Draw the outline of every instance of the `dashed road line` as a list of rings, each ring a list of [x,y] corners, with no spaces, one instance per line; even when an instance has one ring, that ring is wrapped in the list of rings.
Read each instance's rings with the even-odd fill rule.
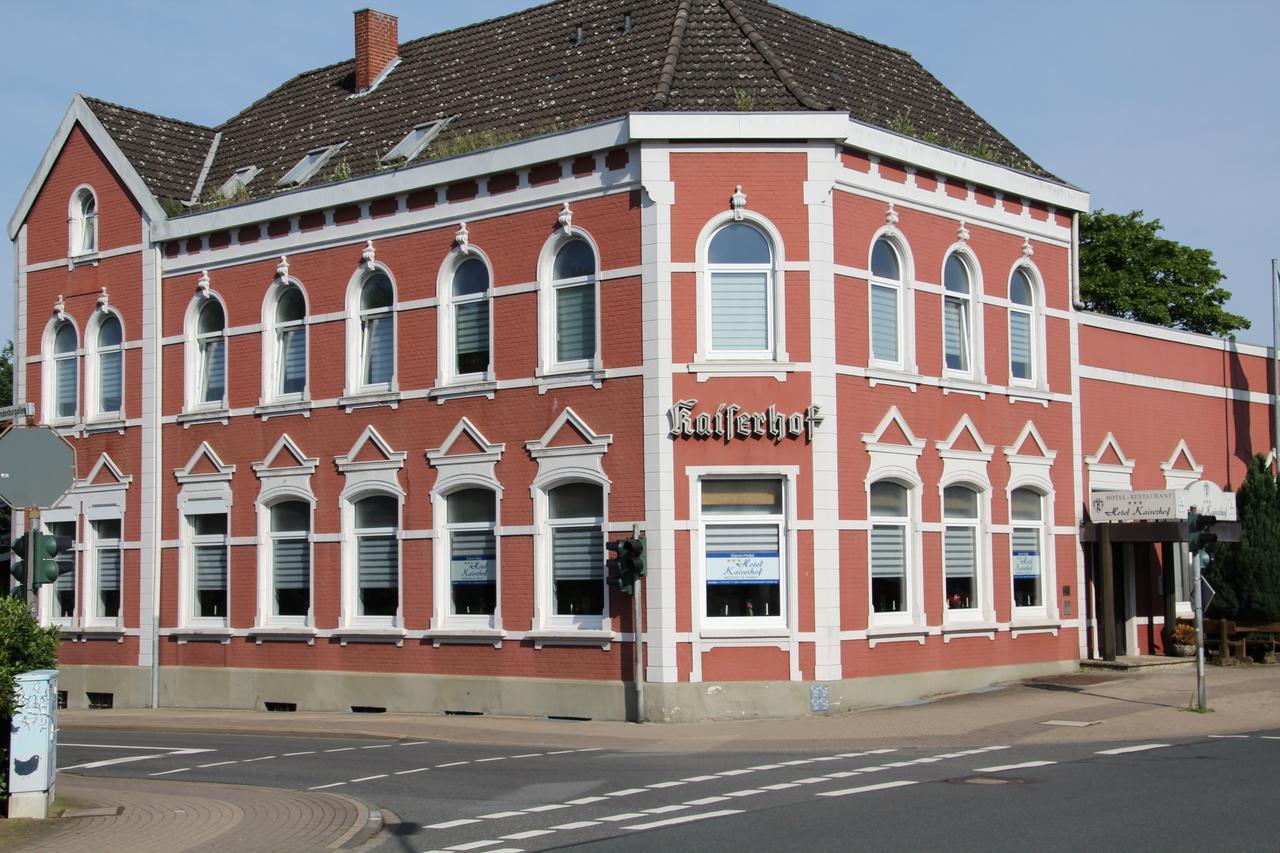
[[[465,765],[471,763],[468,761],[461,761],[457,762],[453,762],[436,765],[436,768],[444,768]]]
[[[696,806],[709,805],[728,801],[729,797],[717,796],[710,796],[694,800],[686,801],[684,805]]]
[[[274,759],[278,756],[272,755],[263,756],[250,759],[246,759],[241,762],[243,763],[251,763],[266,760]]]
[[[284,753],[282,757],[295,757],[299,756],[315,754],[315,751],[311,750],[309,751],[304,751],[288,753]]]
[[[554,830],[559,831],[573,830],[601,825],[598,821],[582,820],[550,827]]]
[[[555,834],[553,830],[529,830],[521,832],[514,833],[500,837],[504,840],[523,840],[551,834]]]
[[[646,786],[647,787],[653,789],[662,789],[681,786],[688,784],[682,780],[677,780],[675,781],[671,781],[656,783]]]
[[[751,796],[758,794],[764,793],[764,791],[759,789],[745,789],[733,792],[728,792],[725,796],[737,798]]]
[[[431,769],[427,767],[420,767],[422,768],[417,768],[400,771],[396,771],[393,775],[407,775],[422,772]]]
[[[568,804],[556,803],[558,804],[549,804],[532,807],[524,810],[528,812],[541,812],[550,811],[568,808]]]
[[[1099,751],[1094,754],[1100,755],[1117,755],[1156,749],[1170,746],[1171,744],[1159,743],[1153,744],[1145,744],[1111,749]]]
[[[500,844],[501,840],[483,840],[451,846],[445,849],[452,851],[467,851],[479,849],[486,847],[491,847]]]
[[[371,745],[359,747],[362,749],[375,749],[390,748],[396,744],[378,744],[376,745]]]
[[[626,826],[621,827],[626,830],[644,830],[689,823],[697,821],[744,813],[741,810],[722,810],[718,811],[696,814]]]
[[[628,796],[642,793],[646,793],[646,790],[642,788],[630,788],[628,789],[624,789],[607,793],[606,796],[611,797]]]
[[[185,767],[159,772],[147,774],[150,776],[160,776],[167,775],[175,773],[186,772],[191,768]]]
[[[215,762],[206,764],[198,765],[196,769],[201,769],[236,764],[240,762],[233,760]]]
[[[897,781],[888,782],[840,790],[824,792],[819,792],[816,796],[831,797],[837,797],[855,794],[908,786],[917,784],[917,781],[902,780]]]
[[[714,775],[701,775],[697,776],[684,778],[680,781],[689,782],[698,782],[711,781],[717,779],[718,777]]]
[[[613,815],[600,817],[600,821],[615,822],[619,822],[641,818],[645,817],[644,813],[630,812]]]
[[[350,780],[352,784],[370,781],[378,779],[386,778],[388,774],[378,774]]]
[[[412,746],[416,746],[427,745],[431,742],[424,741],[420,742],[412,742],[400,744],[406,747]]]
[[[1251,736],[1240,734],[1209,734],[1208,738],[1225,739],[1247,739]]]
[[[1042,760],[1034,760],[1021,763],[995,766],[982,768],[976,768],[975,772],[991,773],[1033,768],[1054,765],[1058,763],[1056,761]]]
[[[482,815],[478,816],[482,819],[498,819],[519,816],[525,813],[521,811],[503,811],[505,812],[500,812]]]
[[[494,757],[489,757],[475,760],[475,763],[484,763],[496,761],[500,760],[504,760],[508,757],[504,756],[498,756]]]
[[[773,790],[773,791],[789,789],[790,788],[799,787],[797,784],[789,782],[782,782],[769,785],[761,786],[764,790]]]
[[[343,748],[339,748],[327,749],[323,751],[326,753],[333,753],[349,751],[354,751],[357,747],[345,747]]]
[[[431,829],[448,829],[473,824],[480,823],[479,819],[462,818],[438,823],[425,826],[424,828]]]
[[[642,811],[648,814],[663,814],[678,811],[688,810],[689,806],[682,804],[671,804],[667,805],[643,810]]]
[[[549,755],[556,755],[569,754],[574,752],[574,750],[559,750],[557,751],[551,751],[544,754]]]
[[[342,786],[348,783],[344,782],[335,782],[327,784],[315,786],[308,788],[308,790],[322,790],[335,787]]]
[[[510,756],[513,759],[519,759],[537,757],[541,757],[544,753],[532,753],[528,754],[525,754]]]

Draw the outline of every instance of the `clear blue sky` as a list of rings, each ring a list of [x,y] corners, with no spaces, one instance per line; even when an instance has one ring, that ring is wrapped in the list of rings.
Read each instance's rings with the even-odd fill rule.
[[[1280,104],[1275,47],[1280,36],[1280,4],[1272,0],[1078,0],[1072,3],[984,0],[943,3],[932,0],[784,0],[780,5],[911,52],[932,73],[1042,165],[1092,194],[1094,209],[1142,210],[1163,220],[1168,237],[1213,251],[1234,295],[1228,307],[1254,322],[1241,340],[1270,343],[1269,259],[1280,254]],[[364,2],[228,0],[218,4],[121,0],[112,3],[51,1],[7,6],[7,43],[0,55],[0,78],[8,81],[0,102],[0,209],[7,221],[75,92],[205,124],[218,124],[297,72],[349,58],[353,54],[352,12]],[[466,3],[381,0],[372,5],[399,16],[403,41],[533,5],[532,0],[470,0]],[[4,292],[0,296],[0,341],[12,334],[12,244],[0,240]]]

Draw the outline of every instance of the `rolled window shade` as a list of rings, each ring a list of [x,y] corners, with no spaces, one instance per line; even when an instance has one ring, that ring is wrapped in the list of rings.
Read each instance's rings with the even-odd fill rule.
[[[1021,311],[1011,311],[1009,316],[1010,330],[1010,351],[1011,373],[1015,378],[1024,379],[1031,379],[1031,316]]]
[[[273,561],[274,583],[276,589],[307,589],[310,585],[310,560],[308,542],[304,539],[280,539],[273,542]]]
[[[759,351],[769,349],[768,330],[768,274],[763,272],[721,272],[712,274],[712,349],[724,351]]]
[[[306,355],[306,326],[297,326],[282,331],[280,336],[281,366],[281,382],[280,393],[291,394],[301,393],[305,387]]]
[[[871,288],[871,310],[873,351],[876,359],[887,361],[898,361],[898,293],[896,289],[877,285]]]
[[[100,592],[117,592],[120,588],[121,560],[121,552],[115,548],[102,548],[97,550],[97,584]]]
[[[76,412],[77,384],[77,361],[75,357],[56,359],[56,411],[58,417],[73,417]]]
[[[392,382],[394,358],[394,331],[392,317],[388,315],[365,318],[364,339],[366,357],[365,376],[365,384],[383,384]]]
[[[552,546],[553,578],[557,581],[602,579],[604,571],[603,531],[600,527],[578,528],[554,528],[552,532]]]
[[[493,583],[496,579],[496,540],[492,530],[468,530],[451,532],[451,579],[452,583],[482,584]]]
[[[489,301],[485,300],[460,304],[455,306],[456,328],[456,347],[459,365],[459,372],[478,372],[473,368],[482,361],[485,363],[483,369],[487,369],[487,358],[489,350]]]
[[[871,577],[890,577],[899,578],[905,576],[905,529],[899,526],[874,525],[870,533],[871,554]]]
[[[969,345],[968,341],[969,329],[968,306],[966,302],[960,299],[946,298],[944,309],[944,350],[947,368],[966,372],[969,368]]]
[[[55,584],[56,589],[62,591],[74,591],[76,585],[75,580],[75,573],[72,568],[74,564],[74,558],[70,555],[66,555],[65,559],[61,557],[56,561],[59,567],[60,573]]]
[[[944,553],[945,573],[946,577],[974,577],[976,572],[976,553],[975,532],[973,528],[963,527],[946,527],[944,534]]]
[[[209,591],[225,589],[227,585],[227,546],[224,544],[195,546],[195,572],[196,590],[201,591]]]
[[[779,540],[777,525],[717,525],[706,529],[706,550],[708,555],[750,554],[775,557],[779,556]]]
[[[1030,528],[1014,528],[1012,533],[1011,540],[1013,559],[1013,574],[1015,578],[1038,578],[1040,574],[1039,566],[1040,562],[1040,539],[1038,530]]]
[[[359,587],[364,588],[376,588],[395,587],[398,583],[398,552],[396,539],[392,536],[361,536],[358,540]]]
[[[556,313],[557,361],[572,361],[592,358],[595,351],[595,284],[559,288],[556,292]]]
[[[220,337],[204,342],[204,393],[203,402],[219,402],[223,400],[225,395],[225,340]]]
[[[122,366],[123,353],[117,350],[103,353],[99,355],[99,407],[102,412],[116,412],[120,410],[122,402]]]

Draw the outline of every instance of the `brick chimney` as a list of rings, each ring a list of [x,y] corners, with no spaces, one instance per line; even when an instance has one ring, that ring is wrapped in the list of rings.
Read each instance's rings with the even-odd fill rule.
[[[355,88],[358,93],[368,90],[378,76],[398,55],[398,21],[396,16],[366,8],[355,12]]]

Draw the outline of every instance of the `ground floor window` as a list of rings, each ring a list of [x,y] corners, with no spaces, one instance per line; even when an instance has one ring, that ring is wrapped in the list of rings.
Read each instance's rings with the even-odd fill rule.
[[[944,529],[943,534],[943,554],[946,604],[949,610],[970,610],[978,608],[978,536],[979,518],[978,495],[974,490],[963,486],[952,486],[944,489],[943,502]]]
[[[356,549],[357,613],[361,616],[393,617],[397,615],[399,604],[399,549],[398,545],[399,509],[396,498],[384,495],[375,495],[358,500],[354,506]]]
[[[706,612],[708,619],[782,617],[785,531],[783,509],[783,485],[781,479],[707,479],[701,482],[701,506]]]
[[[271,559],[274,615],[284,617],[306,617],[310,611],[311,551],[309,538],[311,506],[305,501],[283,501],[270,507]]]
[[[210,514],[198,514],[188,516],[192,548],[193,584],[190,605],[193,618],[226,621],[228,609],[228,532],[227,515],[223,513]]]
[[[119,619],[122,568],[121,531],[122,523],[120,519],[105,519],[92,522],[93,532],[94,586],[93,616],[105,619]]]
[[[571,483],[552,488],[548,494],[548,501],[551,548],[552,586],[555,616],[602,616],[605,610],[603,489],[598,485],[590,483]]]
[[[870,514],[872,522],[870,533],[870,580],[872,608],[875,613],[902,613],[908,611],[908,533],[911,521],[909,511],[909,494],[906,488],[896,482],[880,481],[870,486]]]
[[[59,575],[54,585],[53,618],[70,620],[75,618],[77,605],[77,581],[75,569],[75,549],[70,549],[58,556]],[[75,541],[76,524],[72,520],[63,522],[50,522],[45,525],[49,534],[55,536],[65,536]]]
[[[496,496],[490,489],[474,488],[454,492],[446,497],[452,613],[456,615],[478,615],[491,616],[496,612],[497,598]]]
[[[1013,582],[1014,607],[1040,607],[1044,604],[1042,591],[1043,581],[1043,495],[1028,488],[1018,488],[1011,493],[1011,516],[1013,524],[1011,538],[1011,559]]]

